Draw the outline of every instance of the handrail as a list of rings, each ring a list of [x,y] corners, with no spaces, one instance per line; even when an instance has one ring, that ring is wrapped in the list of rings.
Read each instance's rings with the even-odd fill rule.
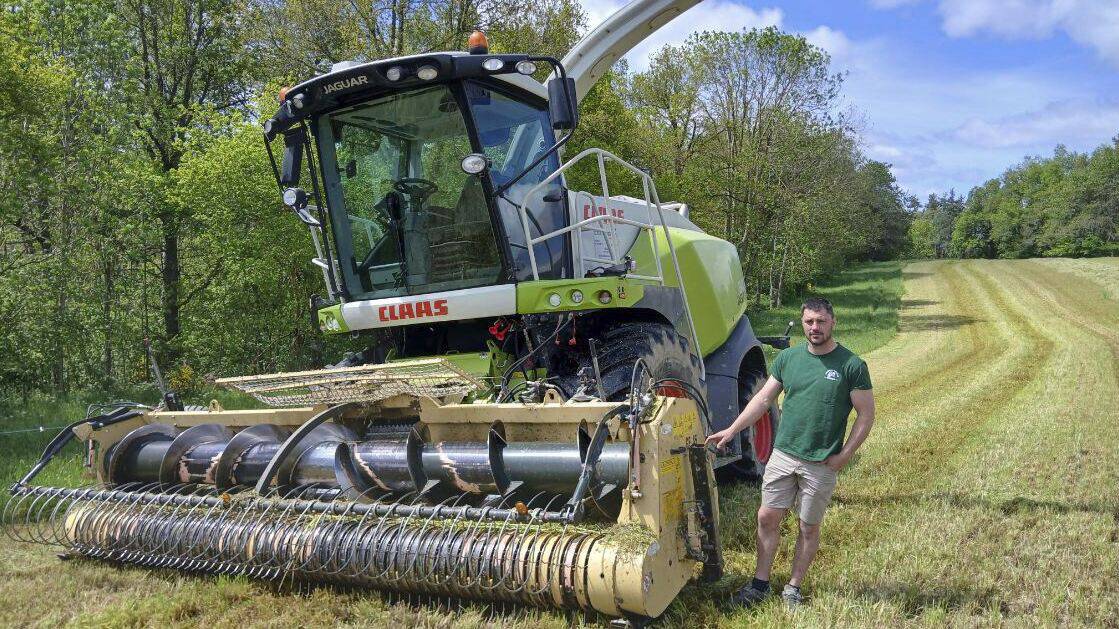
[[[638,279],[657,281],[664,287],[665,283],[655,232],[657,226],[652,221],[654,207],[671,256],[674,271],[692,338],[693,350],[700,362],[701,378],[706,380],[706,373],[699,342],[698,334],[692,314],[677,255],[655,185],[650,175],[610,152],[599,148],[589,148],[580,152],[526,192],[518,209],[526,240],[529,259],[534,280],[540,280],[534,249],[536,244],[560,236],[574,232],[579,236],[588,225],[600,222],[610,226],[618,223],[632,225],[648,232],[657,272],[656,276],[626,275]],[[590,155],[596,156],[603,199],[605,204],[605,213],[581,220],[573,224],[533,238],[530,235],[527,206],[534,194],[557,179],[568,169]],[[607,159],[615,162],[642,180],[646,207],[649,211],[650,223],[645,223],[611,215],[609,188],[605,168]],[[575,246],[579,251],[580,271],[586,258],[582,252],[582,238],[578,237]],[[607,237],[607,247],[611,255],[618,255]],[[611,260],[611,264],[620,264],[625,260]]]

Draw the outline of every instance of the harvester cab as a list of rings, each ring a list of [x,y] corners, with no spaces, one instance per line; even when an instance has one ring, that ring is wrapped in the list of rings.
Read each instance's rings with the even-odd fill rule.
[[[528,191],[558,169],[557,151],[570,136],[574,126],[574,85],[556,59],[523,55],[489,55],[481,33],[473,54],[444,53],[413,56],[363,64],[337,63],[332,71],[285,91],[280,111],[267,125],[266,139],[284,135],[284,155],[276,174],[288,202],[314,231],[331,301],[359,302],[436,295],[413,304],[421,310],[394,308],[389,317],[371,322],[351,314],[352,330],[417,319],[449,316],[458,320],[514,313],[508,304],[513,282],[526,279],[527,247],[517,209]],[[550,188],[534,190],[526,216],[535,229],[551,231],[568,224],[560,181]],[[558,244],[540,247],[538,261],[544,277],[561,278],[571,267],[569,250]],[[557,69],[558,100],[547,100],[530,77],[542,65]],[[320,167],[310,167],[311,195],[299,188],[304,154],[317,157]],[[447,296],[442,293],[496,286],[505,288]],[[453,315],[446,306],[465,309]]]
[[[416,593],[594,610],[613,616],[656,617],[694,576],[718,579],[722,569],[714,468],[724,465],[739,475],[757,475],[769,456],[777,416],[774,408],[726,455],[718,458],[703,445],[706,435],[731,423],[765,379],[765,359],[745,313],[746,292],[736,248],[690,222],[685,204],[662,203],[649,174],[601,148],[561,155],[578,124],[578,101],[611,65],[648,34],[694,4],[694,0],[635,0],[590,33],[562,60],[527,54],[491,54],[481,33],[471,37],[470,50],[335,65],[331,71],[281,92],[279,111],[265,123],[264,136],[283,200],[309,229],[327,292],[311,302],[323,333],[353,335],[365,347],[324,369],[220,379],[271,407],[259,410],[123,405],[74,423],[49,446],[41,461],[15,486],[3,513],[16,537],[59,544],[78,554],[141,564],[276,578],[332,581]],[[73,439],[86,443],[88,469],[98,483],[82,488],[33,486],[35,476]],[[597,191],[570,190],[567,177],[578,163],[597,168]],[[607,164],[628,176],[628,196],[611,193]]]

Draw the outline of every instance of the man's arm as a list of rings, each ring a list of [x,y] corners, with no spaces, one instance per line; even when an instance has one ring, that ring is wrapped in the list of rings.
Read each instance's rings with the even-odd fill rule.
[[[830,456],[823,463],[836,472],[840,471],[850,460],[869,434],[874,423],[875,415],[875,406],[872,389],[853,389],[850,394],[851,403],[857,414],[855,422],[849,435],[840,453]]]
[[[764,413],[782,389],[782,383],[771,375],[764,385],[751,399],[739,415],[730,426],[723,430],[714,433],[707,437],[707,442],[715,442],[717,448],[723,449],[737,433],[753,425]]]

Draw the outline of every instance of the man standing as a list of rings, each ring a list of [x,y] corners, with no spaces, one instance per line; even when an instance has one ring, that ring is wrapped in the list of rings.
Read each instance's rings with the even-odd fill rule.
[[[832,339],[835,318],[831,304],[826,299],[810,298],[802,304],[801,318],[807,344],[783,350],[772,365],[772,373],[763,387],[749,402],[731,426],[707,437],[720,448],[725,447],[737,433],[753,425],[783,389],[785,395],[773,452],[767,464],[762,483],[762,498],[758,513],[756,572],[752,583],[735,594],[735,601],[748,607],[770,595],[770,573],[780,539],[780,524],[788,511],[796,505],[799,518],[799,530],[790,579],[781,596],[791,608],[803,603],[800,587],[818,548],[821,522],[835,487],[838,473],[849,461],[868,435],[874,422],[874,403],[870,377],[865,361]],[[858,415],[850,435],[844,443],[847,420],[853,407]]]

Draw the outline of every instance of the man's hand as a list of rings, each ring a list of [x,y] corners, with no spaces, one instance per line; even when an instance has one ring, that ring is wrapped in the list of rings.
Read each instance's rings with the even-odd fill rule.
[[[732,426],[720,431],[713,433],[706,438],[706,443],[710,443],[714,441],[717,449],[724,449],[728,443],[732,440],[737,433]]]
[[[851,459],[868,435],[873,425],[875,416],[875,407],[872,389],[861,390],[857,389],[850,392],[850,399],[857,414],[856,419],[849,435],[840,452],[825,459],[823,463],[830,469],[837,473],[843,469]]]
[[[850,460],[844,454],[840,453],[827,457],[823,462],[823,464],[836,473],[840,472]]]
[[[747,405],[729,426],[708,436],[706,440],[708,444],[715,442],[717,449],[724,449],[739,432],[755,424],[779,393],[782,387],[781,382],[770,376],[760,390],[752,397]]]

